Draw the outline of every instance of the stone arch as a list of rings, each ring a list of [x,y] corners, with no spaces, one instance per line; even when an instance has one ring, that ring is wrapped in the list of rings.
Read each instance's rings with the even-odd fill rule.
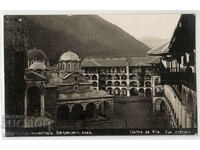
[[[139,89],[139,94],[140,96],[144,96],[144,89],[142,88]]]
[[[108,103],[110,102],[105,101],[103,102],[99,105],[99,115],[106,117],[110,114],[111,108],[110,104]]]
[[[115,81],[114,84],[114,86],[119,86],[120,84],[120,82],[119,81]]]
[[[85,78],[89,80],[90,80],[90,76],[89,75],[85,75]]]
[[[112,86],[112,81],[107,81],[107,86]]]
[[[158,111],[166,111],[167,107],[164,100],[159,98],[160,99],[156,99],[154,103],[155,107],[155,110]]]
[[[83,118],[83,114],[84,116],[83,112],[83,108],[81,104],[76,104],[72,107],[71,118],[73,120],[82,120]]]
[[[147,87],[151,87],[151,82],[146,82],[145,85]]]
[[[126,80],[127,78],[127,76],[126,75],[122,75],[121,78],[121,80]]]
[[[92,75],[92,80],[97,80],[97,75]]]
[[[110,86],[108,89],[107,87],[107,93],[111,95],[113,94],[113,90]]]
[[[145,92],[145,96],[147,97],[151,97],[152,96],[151,89],[147,88]]]
[[[120,76],[119,75],[115,75],[114,78],[114,80],[120,80]]]
[[[35,86],[32,86],[28,88],[27,93],[27,115],[30,116],[40,116],[41,106],[41,89],[39,87]]]
[[[97,87],[97,82],[95,81],[93,81],[92,84],[93,87]]]
[[[124,97],[125,96],[127,95],[127,89],[126,88],[122,88],[121,93]]]
[[[156,87],[155,90],[155,96],[160,97],[158,96],[163,96],[163,89],[160,88],[162,87]]]
[[[62,105],[58,107],[57,112],[57,121],[65,121],[70,119],[70,114],[69,109],[67,105]]]
[[[127,86],[127,85],[126,81],[122,81],[121,84],[123,86]]]
[[[107,75],[107,80],[112,80],[112,75]]]
[[[93,103],[88,103],[86,107],[85,116],[86,114],[86,119],[92,119],[97,117],[96,105]]]
[[[120,89],[119,88],[115,88],[114,91],[115,96],[116,95],[120,95]]]
[[[130,96],[138,96],[138,92],[136,88],[132,88],[130,91]]]
[[[133,87],[137,87],[137,82],[133,81],[131,83],[130,81],[130,86]]]

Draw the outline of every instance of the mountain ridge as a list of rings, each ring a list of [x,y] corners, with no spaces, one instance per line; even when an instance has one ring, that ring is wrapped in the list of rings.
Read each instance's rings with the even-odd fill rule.
[[[53,62],[57,61],[61,55],[63,53],[69,50],[74,52],[78,54],[82,58],[92,57],[96,58],[115,57],[127,57],[128,55],[133,56],[145,56],[147,52],[150,48],[117,26],[111,23],[96,15],[74,15],[70,16],[64,15],[60,16],[54,16],[25,16],[28,24],[29,32],[28,37],[29,49],[36,48],[43,50],[47,55],[48,58]]]

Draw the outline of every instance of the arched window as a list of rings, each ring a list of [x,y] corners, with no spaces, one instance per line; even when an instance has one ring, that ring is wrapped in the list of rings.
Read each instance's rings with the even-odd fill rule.
[[[97,80],[97,76],[96,75],[92,75],[92,80]]]
[[[151,75],[145,75],[145,78],[149,80],[150,78],[151,80]]]
[[[114,84],[115,86],[119,86],[120,84],[120,82],[119,81],[115,81]]]
[[[114,78],[114,80],[119,80],[120,78],[120,76],[119,75],[115,75]]]
[[[112,80],[112,76],[111,75],[107,75],[107,80]]]
[[[112,86],[112,81],[108,81],[107,84],[107,86]]]
[[[130,81],[130,86],[135,87],[137,87],[137,82],[133,81],[131,83]]]
[[[92,82],[92,86],[95,87],[97,87],[97,82],[93,81],[95,82]]]
[[[119,88],[115,88],[114,91],[115,96],[116,95],[120,95],[120,89]]]
[[[131,75],[130,78],[130,80],[137,80],[138,79],[136,75]]]
[[[126,80],[127,79],[126,75],[122,75],[121,78],[122,80]]]
[[[127,86],[127,85],[126,81],[122,81],[121,85],[123,86]]]
[[[122,95],[125,96],[127,95],[127,91],[126,88],[123,88],[121,91]]]
[[[111,95],[113,94],[113,89],[111,88],[107,88],[107,93]]]
[[[146,82],[146,87],[151,87],[151,82]]]
[[[90,76],[89,75],[85,75],[86,79],[90,80]]]

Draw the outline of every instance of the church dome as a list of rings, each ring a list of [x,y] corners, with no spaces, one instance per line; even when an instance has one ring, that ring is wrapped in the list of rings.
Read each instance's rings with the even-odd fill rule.
[[[29,69],[34,70],[39,70],[37,69],[41,70],[44,70],[48,68],[42,63],[40,62],[34,62],[34,63],[30,65]]]
[[[59,61],[67,61],[71,60],[72,61],[80,61],[80,60],[77,54],[73,53],[75,52],[68,51],[68,52],[63,53],[60,58]]]
[[[28,50],[28,59],[31,60],[47,60],[47,57],[45,53],[41,50],[34,48],[35,49]]]

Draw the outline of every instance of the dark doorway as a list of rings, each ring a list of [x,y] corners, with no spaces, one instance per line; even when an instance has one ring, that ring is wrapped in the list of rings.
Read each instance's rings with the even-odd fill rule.
[[[74,120],[82,120],[84,114],[83,113],[83,109],[81,105],[79,104],[77,104],[73,106],[72,110],[71,119]]]
[[[144,96],[144,90],[145,89],[141,88],[139,90],[139,96]]]
[[[107,117],[109,115],[110,111],[110,104],[107,102],[105,101],[101,103],[99,107],[99,113],[102,117],[103,116]]]
[[[138,92],[137,89],[133,88],[130,90],[130,95],[133,96],[138,96]]]
[[[151,89],[146,89],[146,97],[151,97]]]
[[[65,121],[70,119],[70,117],[69,108],[67,106],[63,105],[59,107],[57,111],[57,120],[60,121]]]
[[[40,107],[41,109],[40,105],[41,93],[39,88],[35,86],[31,87],[30,87],[27,92],[27,97],[28,95],[27,101],[28,99],[27,111],[27,115],[30,116],[40,116],[40,109],[41,111]]]
[[[97,117],[96,112],[96,108],[95,104],[91,103],[89,103],[86,107],[86,118],[89,119],[96,118]]]

